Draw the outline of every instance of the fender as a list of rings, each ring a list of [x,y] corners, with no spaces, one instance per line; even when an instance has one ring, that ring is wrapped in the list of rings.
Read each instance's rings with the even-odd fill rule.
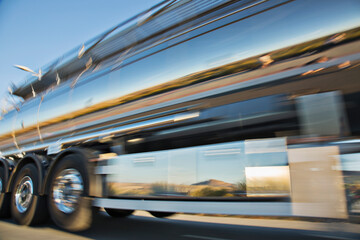
[[[101,181],[96,181],[96,177],[99,177],[94,174],[94,169],[96,166],[96,161],[92,160],[97,160],[99,156],[98,155],[97,151],[90,149],[81,148],[75,147],[71,147],[59,153],[52,162],[45,177],[45,179],[43,187],[40,192],[40,194],[44,195],[48,195],[50,192],[50,180],[53,173],[56,167],[63,158],[68,155],[73,154],[79,154],[83,156],[83,159],[86,159],[85,165],[87,169],[87,175],[89,183],[89,196],[101,196],[101,192],[99,192],[99,188],[98,188],[96,183],[102,184],[101,183]]]
[[[13,185],[18,172],[22,169],[22,167],[29,163],[31,163],[35,164],[36,168],[38,169],[39,187],[38,191],[40,195],[42,195],[40,191],[42,188],[43,183],[45,174],[46,174],[46,168],[48,164],[48,159],[44,156],[33,154],[28,154],[30,155],[25,155],[25,157],[21,159],[15,167],[11,174],[7,185],[5,191],[7,193],[12,191],[12,187]]]

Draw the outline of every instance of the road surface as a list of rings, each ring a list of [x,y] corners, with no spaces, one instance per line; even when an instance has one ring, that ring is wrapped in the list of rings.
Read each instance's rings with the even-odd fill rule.
[[[196,240],[235,240],[244,239],[255,240],[274,239],[278,240],[287,239],[293,240],[302,239],[316,239],[320,240],[327,239],[343,239],[350,240],[360,239],[360,225],[341,222],[313,222],[289,220],[261,219],[256,219],[228,217],[213,217],[179,214],[167,219],[158,219],[151,217],[148,213],[139,211],[133,216],[126,218],[118,219],[112,218],[102,211],[95,219],[92,228],[84,232],[78,233],[71,233],[61,230],[51,223],[33,227],[21,226],[17,225],[11,220],[6,220],[2,219],[0,222],[0,240],[30,239],[39,240],[68,240],[73,239],[77,240],[100,239],[144,239],[149,240],[154,239],[159,240],[163,239]]]

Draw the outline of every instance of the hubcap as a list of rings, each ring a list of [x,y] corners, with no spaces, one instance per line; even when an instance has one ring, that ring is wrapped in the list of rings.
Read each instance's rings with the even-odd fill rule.
[[[17,209],[20,213],[24,213],[28,208],[31,202],[33,195],[33,184],[32,179],[28,176],[24,176],[26,177],[23,177],[18,186],[15,195],[15,202]]]
[[[83,192],[84,188],[83,182],[80,172],[75,169],[65,169],[57,176],[54,182],[53,189],[53,197],[56,207],[62,212],[68,214],[72,213],[75,210],[79,203],[80,197]]]

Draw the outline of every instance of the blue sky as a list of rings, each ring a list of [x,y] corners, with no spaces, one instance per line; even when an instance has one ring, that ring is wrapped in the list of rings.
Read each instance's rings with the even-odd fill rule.
[[[11,82],[18,84],[24,81],[29,74],[14,67],[15,64],[26,66],[34,70],[46,65],[50,62],[61,56],[66,52],[94,37],[125,20],[151,7],[162,0],[106,0],[102,1],[96,0],[0,0],[0,107],[4,104],[3,99]]]

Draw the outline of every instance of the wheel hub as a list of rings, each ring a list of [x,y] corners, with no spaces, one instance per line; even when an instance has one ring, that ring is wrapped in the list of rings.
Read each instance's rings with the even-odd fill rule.
[[[75,169],[65,169],[57,176],[54,182],[53,189],[53,197],[56,207],[62,212],[68,214],[72,213],[76,208],[78,206],[81,194],[83,193],[84,187],[83,181],[80,172]]]
[[[17,209],[20,213],[24,213],[28,208],[32,200],[33,196],[33,183],[32,179],[28,176],[24,176],[26,177],[23,177],[18,186],[16,190],[15,197],[15,202]]]

